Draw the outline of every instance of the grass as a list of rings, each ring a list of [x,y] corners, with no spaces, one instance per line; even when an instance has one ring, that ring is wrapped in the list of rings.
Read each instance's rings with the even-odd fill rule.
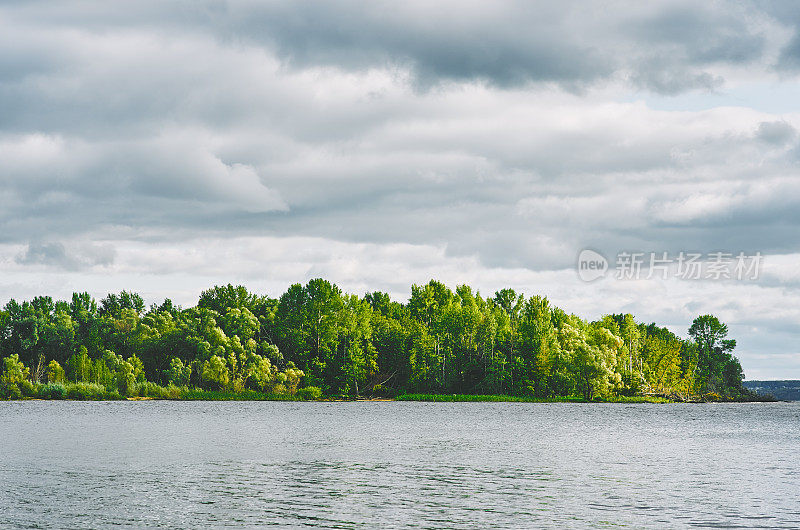
[[[79,383],[64,383],[64,398],[72,400],[90,401],[109,400],[119,400],[124,398],[116,391],[109,391],[103,386],[98,384],[81,382]],[[60,399],[54,395],[55,385],[44,385],[50,387],[50,398]]]
[[[148,398],[155,399],[165,399],[174,400],[181,399],[181,393],[188,389],[172,385],[162,386],[155,383],[145,381],[135,385],[132,397]]]
[[[536,398],[521,396],[499,395],[483,395],[461,394],[404,394],[395,398],[399,401],[416,401],[439,402],[577,402],[584,401],[580,398],[574,397],[560,397],[547,399],[543,398]]]
[[[248,389],[240,392],[204,390],[198,388],[178,387],[173,385],[163,386],[150,382],[143,382],[134,384],[127,395],[122,395],[115,389],[110,390],[99,384],[83,382],[33,383],[26,381],[18,384],[0,385],[0,400],[42,399],[47,400],[69,400],[88,401],[141,399],[203,401],[314,401],[323,399],[321,389],[314,387],[300,388],[295,395],[260,392]]]
[[[566,396],[547,398],[539,398],[520,396],[498,395],[443,394],[404,394],[395,398],[399,401],[449,402],[521,402],[540,403],[563,402],[587,402],[582,397],[574,396]],[[624,397],[626,396],[614,396],[609,398],[595,399],[594,402],[631,403],[668,403],[670,400],[658,397],[640,396]]]
[[[245,390],[241,392],[204,390],[200,389],[182,389],[178,399],[192,401],[204,400],[205,401],[302,401],[300,397],[293,395],[264,393],[251,390]]]
[[[616,403],[672,403],[677,402],[668,398],[657,396],[611,396],[602,400],[603,402]]]
[[[321,389],[314,387],[300,388],[295,395],[268,393],[248,389],[240,392],[225,390],[216,391],[174,386],[163,386],[150,382],[142,382],[133,386],[129,398],[135,399],[185,400],[190,401],[309,401],[330,400],[332,396],[323,396]],[[126,398],[118,392],[93,383],[60,383],[32,384],[27,381],[20,385],[11,385],[0,397],[8,399],[36,398],[54,400],[118,400]],[[396,401],[445,402],[516,402],[539,403],[566,402],[586,402],[581,396],[566,396],[547,398],[539,398],[523,396],[459,394],[432,394],[414,393],[397,396]],[[652,396],[609,396],[611,397],[595,398],[592,402],[621,403],[672,403],[668,398]]]

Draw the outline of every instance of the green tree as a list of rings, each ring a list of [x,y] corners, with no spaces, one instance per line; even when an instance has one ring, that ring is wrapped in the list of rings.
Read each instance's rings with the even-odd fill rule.
[[[180,358],[174,357],[170,360],[170,365],[165,374],[165,378],[169,384],[172,384],[178,386],[186,386],[189,382],[191,374],[191,366],[188,365],[184,365]]]
[[[3,359],[3,372],[1,377],[0,375],[0,382],[7,386],[24,382],[24,381],[28,380],[30,373],[29,369],[21,362],[17,354],[13,354]]]
[[[88,351],[85,346],[81,346],[78,352],[70,357],[67,362],[67,375],[70,380],[74,382],[90,382],[92,367],[92,362],[88,355]]]
[[[556,331],[552,321],[550,307],[547,298],[535,296],[528,299],[525,303],[519,318],[519,331],[520,343],[519,350],[521,391],[544,397],[551,393],[550,377],[554,370],[555,364],[558,359],[558,343]]]
[[[33,387],[31,383],[28,379],[30,374],[28,369],[20,360],[18,354],[13,354],[4,358],[2,365],[3,370],[0,376],[0,397],[5,397],[15,399],[19,399],[24,395],[33,395]]]
[[[145,309],[145,305],[143,299],[139,294],[123,290],[119,295],[112,293],[108,294],[101,302],[98,311],[99,316],[109,316],[113,318],[120,318],[123,310],[129,310],[134,312],[137,317],[142,315]]]
[[[214,355],[202,364],[202,380],[211,388],[217,390],[222,390],[228,387],[230,380],[230,373],[225,360],[221,356]]]
[[[742,392],[742,383],[743,374],[739,362],[731,353],[736,345],[736,340],[727,339],[728,327],[712,315],[702,315],[695,319],[689,329],[689,335],[696,342],[698,354],[697,368],[699,388],[700,392],[716,392],[722,395],[734,395]]]
[[[215,311],[221,315],[225,315],[229,309],[245,309],[252,310],[256,304],[258,297],[254,294],[250,293],[243,285],[235,286],[229,284],[225,286],[216,286],[211,289],[202,292],[198,304],[198,308],[203,308]]]
[[[51,383],[64,383],[66,380],[65,374],[65,370],[61,366],[56,360],[51,360],[48,365],[47,376],[47,380]]]

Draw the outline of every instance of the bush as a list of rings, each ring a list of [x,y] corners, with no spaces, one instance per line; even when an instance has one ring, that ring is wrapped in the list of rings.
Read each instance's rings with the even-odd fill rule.
[[[67,393],[65,385],[60,383],[50,383],[39,386],[38,395],[41,399],[47,399],[60,400],[65,399]]]
[[[297,390],[297,396],[304,400],[319,400],[322,396],[322,391],[319,387],[313,386],[309,386]]]
[[[31,381],[26,379],[16,384],[24,397],[37,397],[37,389]]]
[[[0,396],[2,399],[15,400],[22,399],[23,395],[16,383],[12,383],[10,384],[0,384]]]
[[[89,383],[79,382],[67,386],[67,398],[75,400],[92,400],[115,399],[120,399],[118,392],[107,392],[104,386],[96,383]]]
[[[180,390],[180,399],[187,400],[222,401],[262,401],[266,400],[273,401],[293,401],[298,400],[297,395],[265,393],[247,389],[238,393],[229,390],[221,391],[204,390],[197,388],[187,388],[185,387]]]
[[[161,386],[154,383],[145,381],[136,385],[134,390],[134,394],[141,397],[146,397],[158,399],[179,399],[181,394],[181,389],[173,384],[166,387]]]
[[[283,381],[280,381],[286,389],[285,392],[293,395],[296,391],[301,378],[305,375],[303,371],[295,367],[294,363],[290,361],[287,365],[287,369],[283,372],[284,376]]]
[[[390,398],[395,397],[398,393],[394,388],[386,387],[380,384],[377,384],[372,388],[371,393],[373,396],[380,397],[385,397]]]

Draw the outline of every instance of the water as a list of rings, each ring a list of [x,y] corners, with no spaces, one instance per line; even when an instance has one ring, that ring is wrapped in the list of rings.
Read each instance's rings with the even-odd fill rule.
[[[793,528],[800,526],[800,460],[800,403],[672,405],[368,402],[347,403],[237,402],[27,402],[0,402],[0,528],[106,528],[111,526],[182,528],[250,527],[321,528],[570,528],[618,526],[664,528],[698,527]]]

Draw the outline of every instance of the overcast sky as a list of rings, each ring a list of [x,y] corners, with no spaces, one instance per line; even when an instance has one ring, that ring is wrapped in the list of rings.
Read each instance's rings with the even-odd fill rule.
[[[76,290],[99,296],[125,289],[139,291],[149,303],[169,298],[185,306],[194,305],[201,290],[222,283],[243,283],[256,292],[277,297],[289,284],[323,276],[354,294],[381,289],[404,301],[412,284],[438,278],[452,287],[465,282],[489,296],[502,286],[549,297],[555,305],[592,319],[611,312],[632,312],[638,320],[666,325],[683,336],[694,317],[710,311],[729,324],[747,378],[800,378],[800,12],[795,2],[622,2],[316,1],[306,2],[230,1],[44,2],[25,0],[0,3],[0,303],[45,294],[64,299]],[[588,284],[576,275],[577,254],[585,247],[601,252],[614,268],[618,252],[761,252],[764,263],[757,281],[661,279],[618,280],[613,272]]]

